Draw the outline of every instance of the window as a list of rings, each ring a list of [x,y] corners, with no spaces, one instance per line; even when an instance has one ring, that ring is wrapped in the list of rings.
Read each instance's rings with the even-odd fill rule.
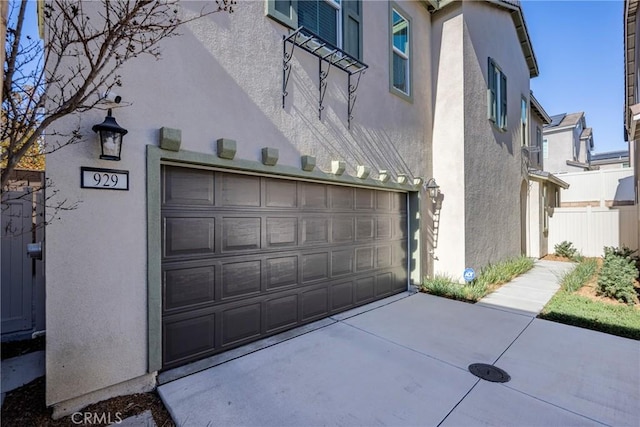
[[[544,159],[548,159],[549,155],[548,139],[544,138],[546,139],[543,139],[542,152],[543,150],[543,157]]]
[[[337,47],[342,46],[340,0],[322,0],[320,1],[299,1],[297,10],[298,18],[298,26],[302,26]]]
[[[506,130],[507,126],[507,80],[506,76],[492,59],[489,57],[488,78],[488,117],[500,130]]]
[[[411,100],[411,63],[410,59],[411,51],[411,26],[410,21],[406,14],[396,5],[392,4],[390,10],[390,26],[391,30],[390,39],[390,91],[410,100]]]
[[[536,127],[536,147],[537,149],[536,154],[537,164],[542,170],[541,159],[541,152],[543,145],[542,131],[540,127]]]
[[[528,137],[527,121],[528,117],[528,101],[523,96],[521,99],[521,146],[525,147],[529,145],[527,143]]]
[[[273,19],[293,29],[303,26],[314,34],[358,59],[362,60],[362,49],[361,0],[266,0],[266,14]]]

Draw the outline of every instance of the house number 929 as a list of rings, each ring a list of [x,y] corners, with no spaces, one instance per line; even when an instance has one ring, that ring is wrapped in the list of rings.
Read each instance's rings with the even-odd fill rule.
[[[100,173],[96,172],[93,176],[94,181],[96,186],[116,188],[118,183],[118,175],[116,174]]]
[[[120,170],[102,169],[85,167],[81,167],[81,188],[88,188],[108,190],[129,190],[129,184],[128,180],[129,176],[129,172]]]

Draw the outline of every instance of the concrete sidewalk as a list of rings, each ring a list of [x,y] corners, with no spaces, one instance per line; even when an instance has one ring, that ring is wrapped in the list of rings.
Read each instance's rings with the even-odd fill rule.
[[[527,272],[511,281],[480,300],[476,305],[504,310],[515,313],[534,317],[538,315],[547,303],[560,288],[560,282],[563,276],[575,268],[575,263],[555,261],[536,260],[533,268]]]
[[[628,368],[640,359],[640,347],[637,341],[546,321],[509,311],[455,301],[419,293],[390,299],[371,308],[363,308],[326,319],[314,330],[235,359],[227,359],[219,365],[159,386],[158,391],[178,426],[222,425],[227,426],[304,426],[323,425],[460,426],[489,425],[502,426],[581,425],[637,426],[637,403],[640,399],[640,371]],[[467,370],[471,363],[492,364],[507,371],[512,380],[503,384],[478,379]]]

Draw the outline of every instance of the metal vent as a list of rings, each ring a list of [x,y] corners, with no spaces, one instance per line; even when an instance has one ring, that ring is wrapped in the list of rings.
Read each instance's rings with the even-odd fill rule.
[[[474,375],[482,379],[492,382],[497,382],[504,383],[510,381],[511,377],[508,373],[501,369],[492,365],[479,363],[469,365],[468,370]]]

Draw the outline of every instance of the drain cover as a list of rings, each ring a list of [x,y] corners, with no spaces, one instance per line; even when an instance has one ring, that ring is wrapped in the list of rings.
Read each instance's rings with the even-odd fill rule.
[[[501,369],[492,365],[479,363],[469,365],[468,370],[474,375],[482,379],[493,382],[497,382],[504,383],[510,381],[510,376],[508,373]]]

